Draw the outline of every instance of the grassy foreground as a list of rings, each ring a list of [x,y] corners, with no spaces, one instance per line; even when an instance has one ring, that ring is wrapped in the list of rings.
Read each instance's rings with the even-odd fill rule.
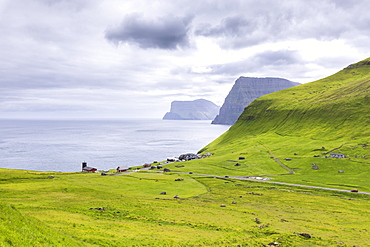
[[[368,215],[370,209],[369,196],[352,193],[329,192],[285,186],[269,185],[263,183],[197,176],[188,174],[166,173],[155,171],[145,171],[119,176],[102,176],[98,174],[63,173],[45,173],[0,169],[0,246],[262,246],[274,243],[280,246],[356,246],[367,246],[370,235],[368,228],[370,222]],[[310,234],[311,238],[298,235],[302,233]],[[182,163],[188,165],[194,162]],[[184,181],[174,181],[179,178]],[[164,190],[167,194],[161,195]],[[178,199],[173,198],[178,195]]]

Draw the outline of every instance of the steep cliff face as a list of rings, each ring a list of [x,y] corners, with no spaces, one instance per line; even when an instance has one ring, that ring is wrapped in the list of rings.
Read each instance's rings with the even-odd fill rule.
[[[301,84],[280,78],[275,78],[269,77],[265,78],[241,77],[236,80],[234,85],[226,98],[224,103],[220,109],[219,116],[218,114],[211,124],[220,124],[231,125],[235,123],[243,111],[245,107],[253,101],[261,96],[295,86]]]
[[[171,108],[170,112],[167,112],[163,118],[165,120],[212,120],[218,113],[220,107],[216,105],[212,102],[207,100],[201,99],[191,101],[173,101],[171,104]]]

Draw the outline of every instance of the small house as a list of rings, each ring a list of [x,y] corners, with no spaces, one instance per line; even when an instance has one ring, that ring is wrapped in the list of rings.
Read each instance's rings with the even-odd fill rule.
[[[98,170],[97,169],[92,167],[87,166],[83,168],[82,171],[85,172],[94,173]]]
[[[116,169],[117,171],[117,173],[126,172],[127,170],[127,168],[122,168],[118,166]]]
[[[344,158],[344,154],[335,153],[331,153],[330,156],[332,158]]]
[[[87,162],[83,161],[85,162],[82,162],[82,171],[85,172],[94,173],[98,170],[95,168],[87,166]]]

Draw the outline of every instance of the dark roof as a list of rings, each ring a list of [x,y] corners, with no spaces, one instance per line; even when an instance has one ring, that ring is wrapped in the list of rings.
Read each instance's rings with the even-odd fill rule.
[[[95,169],[95,170],[97,169],[92,167],[86,166],[88,167],[84,167],[83,170],[85,170],[89,171]]]

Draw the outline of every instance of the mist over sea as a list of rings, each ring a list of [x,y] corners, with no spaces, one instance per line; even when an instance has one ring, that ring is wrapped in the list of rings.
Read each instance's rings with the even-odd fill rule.
[[[5,168],[41,171],[61,171],[66,172],[81,171],[81,162],[86,161],[89,165],[101,170],[105,170],[119,167],[129,167],[151,162],[164,160],[168,157],[178,156],[183,153],[191,152],[195,153],[226,131],[231,126],[210,124],[211,121],[168,120],[152,119],[128,119],[124,120],[0,120],[0,167]]]

